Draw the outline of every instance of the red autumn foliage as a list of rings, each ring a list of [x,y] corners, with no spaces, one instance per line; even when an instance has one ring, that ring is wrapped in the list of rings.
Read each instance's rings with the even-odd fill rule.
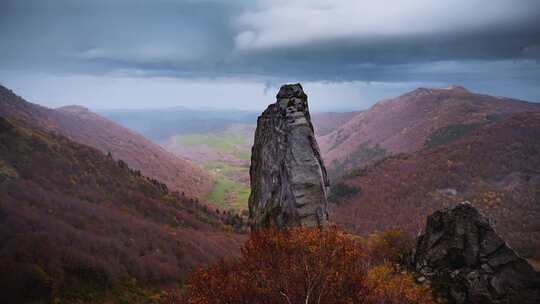
[[[371,262],[372,261],[377,264],[387,263],[393,265],[406,265],[409,261],[409,259],[416,241],[408,235],[397,231],[386,231],[384,232],[378,232],[370,235],[367,240],[367,247],[369,250]]]
[[[396,303],[433,303],[430,290],[425,286],[417,285],[411,275],[399,272],[386,262],[378,262],[371,258],[374,253],[363,240],[339,231],[334,226],[326,230],[299,228],[283,231],[268,230],[252,234],[242,249],[241,257],[225,260],[206,269],[202,269],[193,274],[186,284],[187,291],[184,300],[177,303],[201,304],[282,303],[363,303],[367,304],[384,303],[392,304]]]
[[[412,235],[417,235],[424,225],[426,217],[436,210],[468,200],[485,215],[493,219],[497,230],[522,256],[540,258],[540,137],[540,112],[529,112],[518,114],[480,127],[466,136],[452,143],[410,154],[402,154],[390,157],[364,169],[359,170],[346,178],[345,183],[360,190],[333,209],[333,219],[338,226],[352,233],[366,236],[375,231],[394,230],[405,231]]]

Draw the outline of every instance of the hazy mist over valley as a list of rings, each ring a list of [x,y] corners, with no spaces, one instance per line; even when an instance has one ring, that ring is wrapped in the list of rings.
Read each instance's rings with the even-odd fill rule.
[[[321,0],[51,0],[0,0],[0,295],[0,303],[64,304],[112,303],[156,304],[341,303],[376,304],[467,304],[540,303],[540,2],[536,0],[412,0],[390,1]]]

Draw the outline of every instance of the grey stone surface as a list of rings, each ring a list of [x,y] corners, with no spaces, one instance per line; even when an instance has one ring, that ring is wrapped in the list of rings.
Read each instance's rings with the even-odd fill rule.
[[[453,208],[444,209],[436,212],[429,216],[424,232],[419,236],[414,256],[414,265],[417,271],[432,280],[444,285],[452,303],[540,303],[540,274],[529,265],[526,260],[517,255],[496,232],[487,219],[483,216],[469,202],[464,202]]]
[[[254,143],[252,150],[250,173],[251,193],[249,200],[250,222],[253,230],[272,226],[279,228],[295,226],[318,227],[325,226],[328,220],[327,201],[327,194],[329,183],[325,167],[323,163],[315,137],[308,108],[307,97],[300,84],[282,85],[277,96],[277,102],[268,106],[258,119]]]

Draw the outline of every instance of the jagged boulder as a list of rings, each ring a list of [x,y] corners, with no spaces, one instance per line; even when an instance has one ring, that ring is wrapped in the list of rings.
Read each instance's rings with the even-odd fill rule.
[[[460,303],[540,303],[540,275],[528,264],[526,260],[517,255],[494,230],[488,219],[483,216],[469,202],[464,202],[453,208],[444,209],[429,215],[425,229],[418,239],[413,262],[416,270],[445,290],[451,302]]]
[[[308,108],[307,97],[300,84],[282,85],[277,96],[277,102],[268,106],[258,119],[254,143],[252,150],[250,173],[251,193],[249,200],[250,222],[253,230],[273,226],[279,228],[294,226],[319,227],[326,225],[328,219],[327,204],[327,194],[329,183],[325,167],[323,163],[315,137]]]

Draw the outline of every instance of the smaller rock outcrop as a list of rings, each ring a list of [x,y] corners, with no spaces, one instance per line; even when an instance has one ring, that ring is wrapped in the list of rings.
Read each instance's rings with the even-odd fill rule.
[[[519,303],[524,304],[540,303],[540,275],[522,258],[516,254],[494,230],[488,220],[483,216],[469,202],[464,202],[453,208],[444,209],[436,212],[429,216],[424,232],[419,236],[414,256],[414,267],[426,277],[446,289],[449,297],[454,303]]]
[[[249,207],[251,227],[255,230],[272,226],[278,228],[293,226],[320,227],[325,226],[328,220],[327,203],[327,193],[329,185],[325,167],[323,163],[315,137],[307,103],[307,97],[300,84],[282,85],[277,96],[277,102],[268,106],[258,119],[252,154],[250,171],[251,193],[249,200]]]

